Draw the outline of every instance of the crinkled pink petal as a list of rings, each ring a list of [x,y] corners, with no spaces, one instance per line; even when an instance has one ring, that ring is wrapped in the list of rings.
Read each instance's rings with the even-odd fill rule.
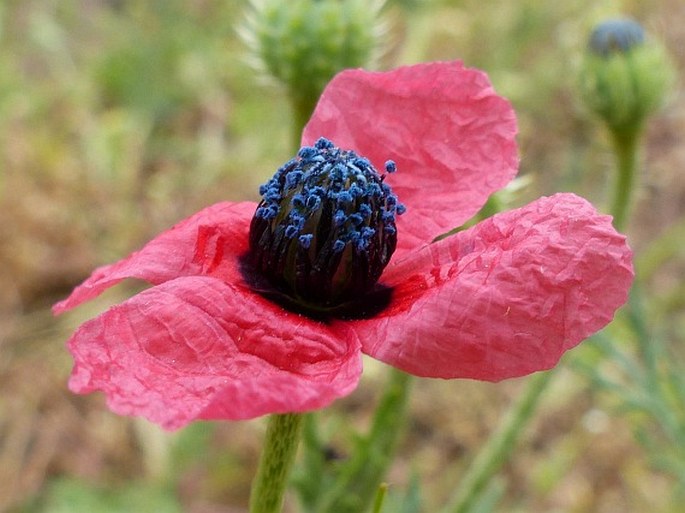
[[[630,250],[624,237],[615,231],[608,216],[599,215],[588,202],[572,194],[559,194],[533,202],[523,208],[500,214],[428,247],[402,261],[390,265],[380,280],[395,287],[392,305],[374,319],[354,322],[365,353],[415,375],[448,378],[470,378],[492,381],[524,375],[553,367],[562,354],[610,322],[616,309],[626,301],[633,274]]]
[[[82,325],[69,340],[69,348],[76,362],[69,384],[72,391],[82,393],[100,390],[105,393],[109,407],[118,414],[142,416],[169,429],[179,428],[196,419],[247,419],[270,413],[301,412],[326,406],[334,400],[351,392],[357,385],[361,371],[361,354],[358,340],[351,330],[338,327],[336,336],[326,325],[286,311],[241,287],[230,285],[212,277],[183,277],[149,289]]]
[[[509,102],[495,93],[486,75],[480,71],[466,68],[459,62],[436,62],[404,67],[383,73],[349,69],[337,75],[327,86],[303,135],[302,144],[311,144],[323,135],[343,149],[351,149],[370,159],[378,171],[383,171],[386,160],[394,160],[399,171],[386,179],[409,210],[398,221],[398,256],[407,250],[429,242],[436,236],[462,224],[477,212],[491,193],[505,186],[516,174],[518,161],[515,137],[517,130],[515,115]]]
[[[238,280],[238,257],[247,251],[250,220],[254,213],[257,204],[251,202],[233,203],[223,202],[208,207],[180,222],[145,245],[142,249],[115,263],[97,268],[88,279],[74,289],[69,297],[53,306],[53,313],[59,314],[95,297],[108,288],[127,278],[138,278],[156,285],[181,276],[206,275],[216,276],[231,282]]]

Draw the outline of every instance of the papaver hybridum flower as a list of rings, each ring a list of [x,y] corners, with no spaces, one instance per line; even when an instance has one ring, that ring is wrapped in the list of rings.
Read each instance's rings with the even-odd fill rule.
[[[422,64],[384,73],[350,70],[341,73],[328,85],[302,137],[304,149],[261,188],[262,202],[222,203],[210,206],[168,230],[125,259],[99,269],[53,310],[60,314],[128,277],[143,279],[153,286],[80,326],[68,343],[75,360],[69,388],[78,393],[103,390],[111,409],[120,414],[141,415],[168,428],[178,428],[195,419],[247,419],[269,413],[300,412],[323,407],[357,387],[364,353],[417,376],[495,381],[553,367],[563,353],[608,323],[625,299],[632,279],[631,253],[622,235],[586,201],[569,193],[542,198],[522,208],[500,214],[433,244],[435,237],[473,217],[491,193],[506,185],[517,171],[516,122],[510,103],[495,94],[485,74],[454,62]]]

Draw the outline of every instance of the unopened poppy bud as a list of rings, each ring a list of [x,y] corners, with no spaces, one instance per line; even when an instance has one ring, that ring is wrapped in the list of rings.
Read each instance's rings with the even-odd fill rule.
[[[630,19],[617,19],[606,21],[598,25],[591,34],[581,71],[581,91],[584,99],[589,108],[603,119],[612,131],[623,133],[637,132],[648,115],[661,105],[673,74],[671,65],[663,48],[655,41],[648,38],[640,24]]]
[[[395,216],[404,213],[404,207],[368,160],[351,151],[341,150],[322,137],[311,147],[303,147],[296,157],[285,164],[260,190],[262,197],[250,226],[250,258],[256,271],[275,288],[294,302],[313,309],[326,310],[360,297],[375,285],[395,249],[397,237]],[[387,172],[395,172],[395,162],[389,161],[385,164]]]
[[[263,71],[285,84],[290,94],[296,102],[316,102],[326,84],[342,69],[368,66],[376,55],[377,43],[383,32],[383,25],[378,15],[383,2],[370,0],[254,0],[252,12],[243,34],[253,52],[257,66]]]

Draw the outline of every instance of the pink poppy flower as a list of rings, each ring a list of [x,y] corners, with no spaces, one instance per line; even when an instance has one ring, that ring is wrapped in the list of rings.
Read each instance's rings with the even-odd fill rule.
[[[153,286],[80,326],[67,344],[76,362],[68,386],[78,394],[102,390],[113,412],[143,416],[172,430],[197,419],[247,419],[270,413],[301,412],[324,407],[357,387],[364,353],[417,376],[497,381],[553,367],[564,352],[607,324],[625,300],[634,273],[625,237],[613,230],[610,217],[599,215],[588,202],[570,193],[545,197],[519,209],[495,215],[473,227],[433,243],[434,238],[474,216],[490,194],[506,185],[517,172],[516,121],[510,103],[496,95],[485,74],[453,62],[412,65],[384,73],[350,70],[338,74],[327,87],[302,137],[305,148],[262,188],[263,202],[221,203],[206,208],[159,235],[140,250],[114,264],[101,267],[53,309],[56,314],[70,309],[126,278],[144,279]],[[397,173],[380,177],[373,168]]]

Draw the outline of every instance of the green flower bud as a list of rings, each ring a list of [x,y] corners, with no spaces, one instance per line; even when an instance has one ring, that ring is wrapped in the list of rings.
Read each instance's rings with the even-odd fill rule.
[[[581,70],[580,83],[582,95],[589,108],[603,119],[612,131],[618,134],[638,133],[645,118],[662,104],[673,77],[673,68],[663,47],[646,36],[642,27],[637,22],[627,19],[607,20],[599,25],[592,32]]]
[[[378,41],[384,30],[378,15],[383,2],[370,0],[253,0],[252,9],[243,36],[253,50],[257,67],[284,84],[296,105],[314,105],[326,85],[335,74],[345,68],[369,67],[377,53]]]

